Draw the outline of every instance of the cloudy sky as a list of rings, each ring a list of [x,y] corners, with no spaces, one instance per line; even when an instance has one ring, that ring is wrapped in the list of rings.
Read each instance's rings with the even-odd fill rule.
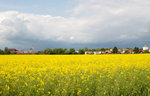
[[[90,48],[97,48],[106,47],[110,48],[116,46],[123,48],[128,47],[132,47],[136,46],[141,47],[146,44],[150,46],[150,0],[0,0],[0,48],[2,49],[6,46],[13,48],[25,49],[29,48],[34,44],[37,50],[41,49],[41,50],[47,47],[52,48],[68,48],[73,47],[77,49],[82,48],[86,46]]]

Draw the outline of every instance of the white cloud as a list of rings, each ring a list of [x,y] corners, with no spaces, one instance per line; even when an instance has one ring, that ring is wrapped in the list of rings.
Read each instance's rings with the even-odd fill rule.
[[[21,13],[14,11],[9,11],[7,12],[1,12],[0,15],[0,39],[2,40],[4,39],[8,41],[14,39],[19,39],[17,40],[24,39],[31,39],[36,40],[34,39],[43,40],[62,41],[66,42],[70,42],[70,38],[72,40],[74,40],[74,42],[79,42],[86,38],[85,36],[88,36],[88,34],[84,32],[81,31],[87,28],[85,27],[88,25],[86,20],[73,18],[66,18],[59,16],[53,17],[55,16],[47,15],[41,15],[27,14]],[[75,41],[75,36],[79,37]],[[90,37],[89,40],[90,42]],[[83,38],[80,38],[81,37]]]
[[[50,41],[54,41],[58,42],[60,41],[72,43],[101,43],[114,41],[125,40],[132,40],[141,39],[141,41],[143,37],[148,35],[150,29],[146,26],[150,26],[150,1],[148,0],[121,0],[123,1],[117,0],[78,0],[79,4],[73,9],[72,10],[73,14],[70,18],[65,18],[61,16],[41,15],[22,13],[15,11],[0,12],[0,40],[1,44],[5,44],[7,43],[16,45],[15,41],[29,42],[30,41],[35,40]]]
[[[74,40],[75,39],[73,35],[72,37],[71,35],[70,40]]]

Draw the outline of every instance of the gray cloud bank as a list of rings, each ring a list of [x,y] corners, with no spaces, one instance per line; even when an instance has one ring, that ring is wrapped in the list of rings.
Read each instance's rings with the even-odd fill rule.
[[[131,44],[140,45],[150,42],[150,1],[148,0],[91,0],[78,0],[78,5],[74,8],[68,11],[72,12],[71,16],[66,18],[61,16],[43,15],[39,15],[33,14],[23,13],[16,11],[0,12],[0,46],[18,47],[18,48],[31,46],[32,43],[38,44],[38,45],[46,47],[62,47],[60,46],[67,47],[77,47],[77,48],[85,46],[103,47],[102,45],[109,47],[120,44],[120,47],[131,46]]]

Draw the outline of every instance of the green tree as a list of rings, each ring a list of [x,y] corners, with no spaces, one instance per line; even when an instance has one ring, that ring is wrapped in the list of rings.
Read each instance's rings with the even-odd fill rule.
[[[132,48],[131,48],[127,48],[125,49],[132,50]]]
[[[149,50],[144,50],[144,53],[149,53]]]
[[[54,48],[53,51],[54,54],[64,54],[64,49],[62,48]]]
[[[88,51],[92,51],[92,49],[88,49]]]
[[[84,47],[84,51],[89,51],[88,47]]]
[[[101,48],[100,51],[106,51],[106,49],[105,48]]]
[[[10,54],[10,49],[9,51],[8,47],[5,47],[4,52],[4,54]]]
[[[4,54],[4,51],[0,49],[0,54]]]
[[[112,51],[112,53],[116,54],[117,52],[118,54],[118,48],[115,46]]]
[[[58,52],[57,48],[54,48],[53,50],[53,54],[58,54]]]
[[[75,49],[74,48],[70,48],[69,50],[69,54],[75,54]]]
[[[58,54],[64,54],[64,49],[62,48],[58,48]]]
[[[96,48],[96,51],[100,51],[100,49],[98,48]]]
[[[16,54],[18,52],[13,52],[10,54]]]
[[[133,53],[139,53],[139,48],[137,47],[135,47],[133,51],[135,52]]]
[[[36,54],[43,54],[45,52],[41,51],[37,51]]]
[[[96,49],[92,49],[92,51],[96,51]]]
[[[52,52],[53,51],[49,48],[47,48],[44,50],[44,54],[51,54]]]
[[[110,48],[105,48],[105,50],[110,50]]]
[[[64,48],[64,54],[69,54],[69,52],[67,48]]]
[[[85,54],[85,53],[84,49],[79,49],[78,52],[79,50],[79,54]]]
[[[129,54],[130,52],[129,51],[125,51],[125,54]]]

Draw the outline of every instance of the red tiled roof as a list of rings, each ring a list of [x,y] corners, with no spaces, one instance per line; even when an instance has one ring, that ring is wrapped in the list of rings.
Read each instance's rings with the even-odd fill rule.
[[[18,51],[16,49],[12,48],[13,49],[9,49],[9,51]]]

